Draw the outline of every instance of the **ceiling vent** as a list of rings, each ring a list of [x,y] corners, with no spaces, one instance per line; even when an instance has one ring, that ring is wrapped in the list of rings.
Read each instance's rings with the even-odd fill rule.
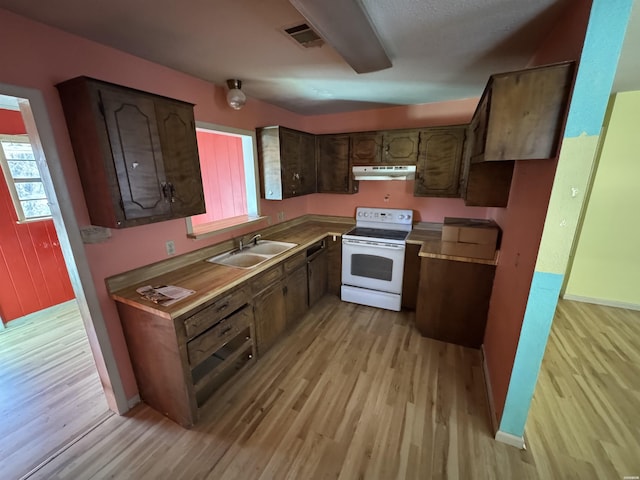
[[[304,48],[320,47],[325,43],[320,37],[310,26],[305,23],[301,24],[285,28],[282,31],[296,43]]]

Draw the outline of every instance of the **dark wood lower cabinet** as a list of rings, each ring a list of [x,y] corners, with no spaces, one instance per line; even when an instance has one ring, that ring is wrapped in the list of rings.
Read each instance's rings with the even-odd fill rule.
[[[483,342],[489,304],[496,267],[492,265],[422,257],[416,312],[416,327],[423,336],[468,347],[479,348]]]
[[[308,310],[308,294],[307,271],[307,265],[305,263],[292,272],[288,274],[285,280],[285,286],[284,290],[285,298],[286,322],[287,328],[291,328],[299,322]]]
[[[259,355],[263,355],[269,348],[275,344],[279,337],[286,329],[286,310],[283,284],[278,280],[275,284],[267,288],[253,298],[257,350]]]
[[[327,274],[328,268],[326,248],[310,257],[308,264],[309,305],[311,308],[319,299],[327,293]]]

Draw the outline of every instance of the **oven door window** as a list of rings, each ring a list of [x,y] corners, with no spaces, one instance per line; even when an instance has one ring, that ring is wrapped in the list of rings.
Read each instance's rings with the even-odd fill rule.
[[[362,254],[351,254],[351,275],[385,281],[391,281],[393,273],[393,260],[389,258],[374,255]]]

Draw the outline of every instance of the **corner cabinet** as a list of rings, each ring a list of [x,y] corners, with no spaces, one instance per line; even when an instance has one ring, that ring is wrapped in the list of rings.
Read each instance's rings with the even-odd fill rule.
[[[114,228],[122,228],[205,213],[205,208],[192,104],[187,103],[84,77],[79,77],[56,85],[59,92],[90,217],[92,224]]]
[[[279,126],[271,126],[257,129],[258,151],[262,197],[269,200],[277,200],[310,194],[317,191],[316,179],[315,136],[307,133]]]
[[[414,188],[414,196],[443,197],[460,197],[460,175],[465,137],[466,125],[459,126],[441,127],[424,129],[420,133],[420,141]]]
[[[573,83],[575,67],[575,62],[565,62],[518,71],[492,75],[486,87],[467,131],[467,142],[465,154],[462,192],[467,206],[507,207],[515,160],[540,160],[556,158],[559,150]]]
[[[358,192],[359,182],[354,180],[351,170],[350,153],[350,136],[347,134],[333,134],[329,135],[320,135],[316,137],[317,185],[317,193],[331,193],[350,194]]]

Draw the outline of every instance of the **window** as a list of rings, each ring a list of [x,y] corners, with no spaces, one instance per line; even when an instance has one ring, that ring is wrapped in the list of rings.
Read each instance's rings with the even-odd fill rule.
[[[258,210],[256,169],[254,152],[255,136],[253,132],[239,130],[199,123],[197,130],[197,138],[206,208],[206,213],[191,217],[187,221],[188,236],[197,237],[237,228],[260,219]]]
[[[39,220],[51,218],[51,212],[45,190],[40,173],[29,139],[26,135],[0,135],[0,162],[15,208],[19,222]]]

